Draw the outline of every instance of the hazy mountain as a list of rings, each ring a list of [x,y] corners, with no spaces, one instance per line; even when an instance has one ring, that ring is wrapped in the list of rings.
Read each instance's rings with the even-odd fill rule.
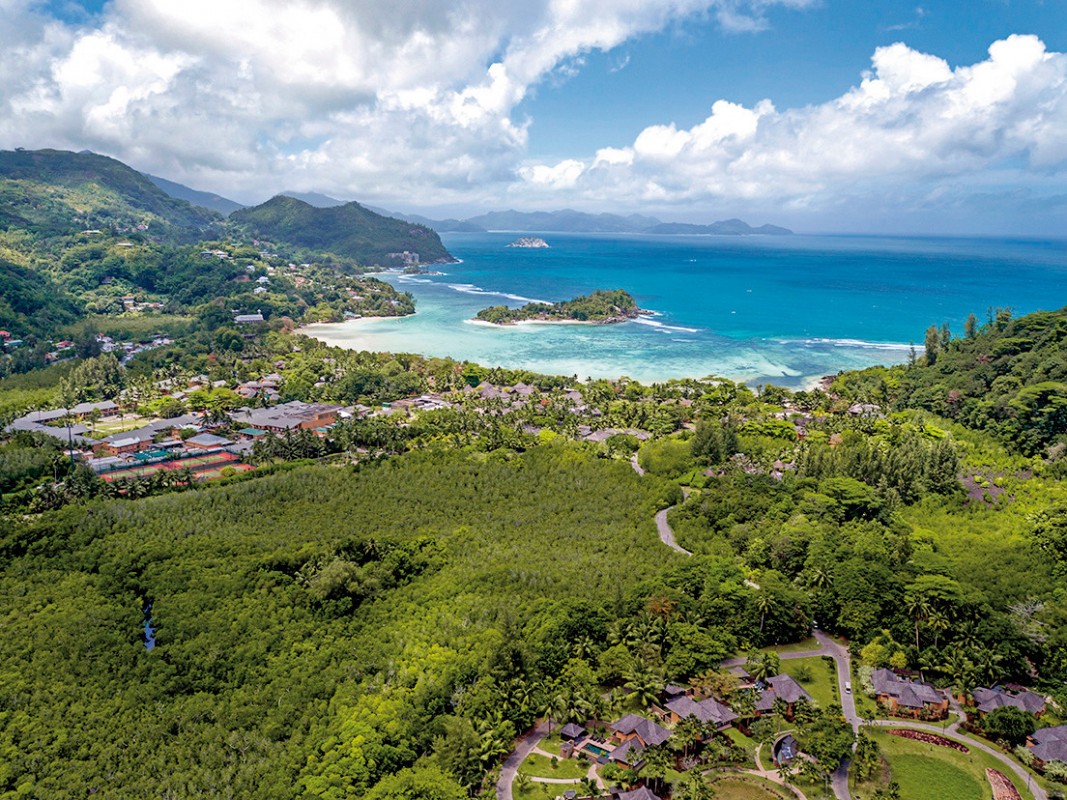
[[[605,213],[591,214],[569,209],[550,212],[519,212],[514,210],[491,212],[465,220],[487,230],[497,230],[531,232],[636,233],[661,223],[658,219],[637,214],[625,216]]]
[[[92,153],[49,150],[29,151],[20,149],[13,151],[0,151],[0,226],[18,225],[32,232],[59,235],[109,227],[140,233],[155,238],[186,240],[197,238],[204,229],[221,218],[216,212],[194,206],[184,200],[172,197],[141,173],[114,159]]]
[[[766,224],[758,227],[753,227],[739,219],[730,219],[705,225],[684,223],[660,223],[645,230],[644,233],[653,234],[713,235],[788,235],[793,234],[791,230],[778,226]]]
[[[365,264],[388,264],[403,263],[403,259],[393,258],[389,255],[406,251],[418,253],[421,263],[453,261],[436,232],[428,227],[377,214],[355,202],[327,208],[317,208],[308,203],[292,197],[279,195],[259,206],[235,211],[229,219],[258,237],[295,246],[327,252]]]
[[[186,201],[194,205],[213,210],[225,216],[236,210],[246,207],[244,205],[214,193],[197,190],[179,183],[145,173],[142,173],[154,184],[172,197]]]
[[[279,193],[282,196],[290,197],[299,200],[316,208],[330,208],[345,205],[346,201],[341,200],[316,192],[298,192],[286,190]]]

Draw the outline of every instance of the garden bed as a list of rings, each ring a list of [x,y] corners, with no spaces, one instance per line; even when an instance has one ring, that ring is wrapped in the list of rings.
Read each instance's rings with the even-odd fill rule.
[[[891,735],[938,746],[950,748],[965,754],[969,752],[969,748],[960,743],[939,735],[911,729],[901,728],[895,728],[887,731]]]
[[[1022,800],[1021,795],[1014,785],[1003,772],[986,767],[985,772],[992,788],[994,800]]]

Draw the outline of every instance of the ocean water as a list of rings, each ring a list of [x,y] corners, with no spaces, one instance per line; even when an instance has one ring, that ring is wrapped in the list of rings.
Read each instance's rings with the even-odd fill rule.
[[[1067,241],[839,236],[726,237],[542,234],[550,249],[507,248],[518,233],[443,234],[445,245],[462,263],[440,266],[441,275],[386,274],[381,277],[416,296],[417,314],[402,319],[371,319],[310,326],[304,331],[331,344],[362,350],[419,353],[583,378],[628,376],[645,382],[716,375],[755,384],[772,383],[799,389],[840,370],[907,361],[912,343],[920,354],[927,326],[946,322],[959,335],[969,312],[984,322],[991,307],[1011,307],[1016,314],[1067,306]],[[531,300],[559,301],[599,289],[625,289],[656,316],[614,325],[547,325],[489,326],[469,321],[479,309],[495,304],[520,305]]]

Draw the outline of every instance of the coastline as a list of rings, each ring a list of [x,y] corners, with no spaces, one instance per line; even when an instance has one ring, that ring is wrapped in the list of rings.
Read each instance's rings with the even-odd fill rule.
[[[614,325],[633,321],[635,318],[626,317],[622,318],[613,318],[605,320],[582,320],[560,319],[530,319],[518,320],[496,323],[472,318],[464,321],[468,323],[498,328],[504,328],[528,325],[561,325],[594,326]]]

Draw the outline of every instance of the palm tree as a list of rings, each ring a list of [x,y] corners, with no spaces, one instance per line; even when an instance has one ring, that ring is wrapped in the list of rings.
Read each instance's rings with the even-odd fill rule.
[[[683,753],[683,758],[688,760],[690,747],[701,740],[704,735],[704,725],[693,715],[688,715],[678,723],[674,731],[673,737],[681,746]]]
[[[1002,675],[1003,671],[1001,665],[1004,660],[1003,654],[986,648],[978,653],[975,665],[977,671],[992,687]]]
[[[919,621],[927,618],[933,609],[929,601],[924,595],[918,594],[909,594],[905,596],[905,608],[908,614],[914,621],[914,625],[915,645],[917,650],[920,649],[919,638]]]
[[[934,647],[937,648],[940,634],[948,630],[951,626],[951,622],[947,616],[937,609],[933,609],[930,613],[927,620],[927,624],[934,633]]]
[[[663,689],[663,683],[659,676],[639,661],[625,676],[624,687],[631,691],[626,696],[628,700],[636,700],[645,708],[657,700],[659,692]]]
[[[760,620],[759,633],[763,633],[767,614],[775,608],[775,601],[772,596],[765,592],[760,592],[756,597],[756,607],[760,612]]]

